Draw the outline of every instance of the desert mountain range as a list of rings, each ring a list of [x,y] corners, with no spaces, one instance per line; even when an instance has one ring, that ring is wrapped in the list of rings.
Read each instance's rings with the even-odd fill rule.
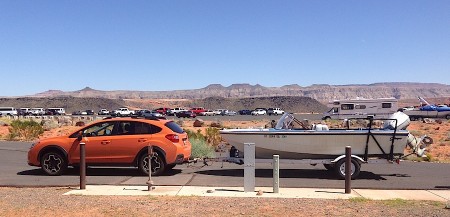
[[[200,89],[164,91],[132,91],[122,90],[108,91],[96,90],[89,87],[75,91],[69,91],[51,90],[33,95],[32,97],[58,97],[62,96],[118,99],[201,99],[211,97],[238,98],[255,97],[292,96],[309,97],[321,102],[327,102],[336,99],[347,99],[359,97],[366,98],[377,98],[394,97],[398,99],[416,99],[418,95],[427,98],[450,97],[450,85],[434,83],[419,83],[397,82],[390,83],[359,84],[341,85],[337,85],[317,84],[305,87],[295,84],[278,87],[265,87],[258,84],[254,85],[248,84],[233,84],[227,87],[217,84],[212,84]]]

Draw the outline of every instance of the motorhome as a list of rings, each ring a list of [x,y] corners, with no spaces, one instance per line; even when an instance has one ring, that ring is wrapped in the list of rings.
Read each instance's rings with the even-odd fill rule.
[[[374,117],[379,118],[387,118],[398,110],[398,100],[394,98],[365,99],[357,98],[358,99],[342,100],[335,100],[330,102],[328,106],[331,109],[323,114],[323,119],[337,119],[360,118]]]
[[[0,114],[3,116],[9,115],[10,116],[17,115],[17,110],[13,107],[0,107]]]

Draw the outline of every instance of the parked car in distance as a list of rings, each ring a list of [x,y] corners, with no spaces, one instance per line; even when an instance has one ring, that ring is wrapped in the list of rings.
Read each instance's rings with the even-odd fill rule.
[[[284,114],[284,111],[279,108],[270,108],[267,110],[267,114],[270,116],[271,115],[280,115]]]
[[[166,115],[167,115],[167,112],[171,109],[166,107],[160,107],[162,108],[158,108],[154,110],[161,114]]]
[[[82,112],[80,111],[76,111],[72,112],[72,115],[82,115]]]
[[[202,107],[196,107],[189,109],[196,114],[197,115],[198,115],[202,112],[206,111],[206,109]]]
[[[212,110],[207,110],[205,111],[200,113],[199,115],[202,116],[214,116],[217,114]]]
[[[178,107],[171,109],[167,111],[167,115],[172,116],[176,116],[177,113],[184,111],[188,111],[186,108]]]
[[[98,115],[109,115],[110,113],[110,111],[106,109],[100,109],[98,113]]]
[[[48,108],[47,111],[53,115],[65,115],[66,113],[64,108]]]
[[[84,111],[86,115],[94,115],[95,114],[93,110],[86,110]]]
[[[45,110],[42,108],[31,108],[30,110],[30,114],[36,116],[40,116],[45,114]]]
[[[114,111],[114,115],[117,116],[129,116],[134,115],[134,111],[133,110],[129,110],[129,109],[125,107],[123,107],[119,108],[120,109]]]
[[[251,115],[251,112],[253,111],[245,109],[244,110],[240,110],[237,112],[241,115]]]
[[[215,114],[216,115],[221,115],[223,112],[224,111],[227,109],[216,109],[213,111]]]
[[[155,117],[160,118],[165,117],[162,114],[156,111],[146,110],[141,110],[141,111],[138,116],[147,117]]]
[[[197,116],[194,112],[190,111],[183,111],[179,112],[175,114],[177,116],[175,117],[182,118],[195,118]]]
[[[266,115],[266,113],[267,113],[265,109],[259,108],[255,109],[255,110],[251,112],[251,114],[256,116],[261,115]]]
[[[175,165],[188,161],[191,154],[191,144],[187,137],[187,133],[179,126],[174,121],[161,119],[135,118],[137,117],[114,118],[110,117],[92,123],[77,130],[66,136],[62,136],[44,139],[34,142],[28,152],[28,165],[40,167],[46,174],[55,176],[63,174],[66,169],[70,166],[79,166],[80,162],[80,142],[86,143],[86,161],[86,165],[91,166],[126,166],[137,167],[141,173],[148,175],[149,171],[149,165],[148,144],[152,144],[154,153],[151,157],[151,171],[152,175],[160,175],[166,171],[172,169]]]
[[[236,112],[231,110],[225,110],[220,114],[223,116],[232,116],[236,115]]]
[[[19,108],[21,109],[17,109],[17,115],[24,116],[30,115],[30,108]]]

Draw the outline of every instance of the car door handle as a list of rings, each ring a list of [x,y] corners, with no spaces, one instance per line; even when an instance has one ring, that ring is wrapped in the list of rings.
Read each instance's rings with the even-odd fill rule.
[[[146,139],[141,138],[143,139],[138,139],[138,142],[146,142],[148,140]]]
[[[100,143],[103,145],[105,145],[110,143],[110,141],[106,140],[105,140]]]

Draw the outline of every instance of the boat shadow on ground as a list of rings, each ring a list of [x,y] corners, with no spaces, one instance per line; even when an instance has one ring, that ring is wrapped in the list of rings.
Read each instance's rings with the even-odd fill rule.
[[[88,167],[86,171],[86,176],[131,176],[136,177],[140,176],[144,177],[148,177],[148,175],[141,174],[136,168],[114,168]],[[32,176],[49,176],[40,169],[32,169],[30,170],[26,170],[18,172],[17,175]],[[61,176],[79,176],[80,174],[79,169],[72,168],[68,168]],[[173,176],[181,173],[183,171],[179,169],[173,169],[158,176]]]
[[[294,178],[317,179],[325,179],[334,180],[339,179],[334,171],[323,170],[303,169],[280,169],[279,176],[281,178]],[[196,173],[204,175],[220,176],[237,177],[244,177],[244,169],[223,169],[221,170],[205,170],[194,172]],[[365,171],[361,171],[357,179],[360,180],[387,180],[380,175],[371,172]],[[273,169],[255,169],[255,177],[260,178],[273,178]]]

